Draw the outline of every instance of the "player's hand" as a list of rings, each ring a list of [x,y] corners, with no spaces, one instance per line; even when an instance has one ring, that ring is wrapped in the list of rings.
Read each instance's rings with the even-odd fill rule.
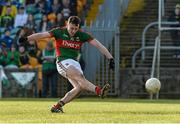
[[[19,39],[19,43],[24,43],[28,41],[27,37],[20,37]]]
[[[113,58],[109,59],[109,69],[110,69],[114,70],[115,66],[115,63]]]

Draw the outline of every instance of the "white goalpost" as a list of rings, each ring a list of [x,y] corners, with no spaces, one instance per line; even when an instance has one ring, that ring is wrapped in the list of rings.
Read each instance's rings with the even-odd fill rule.
[[[0,66],[0,98],[2,98],[2,71]]]
[[[162,31],[175,30],[180,30],[180,27],[163,27],[162,24],[162,16],[166,15],[165,14],[165,10],[164,12],[165,7],[164,0],[159,0],[158,16],[158,36],[156,37],[154,51],[152,66],[151,74],[151,78],[156,77],[158,79],[160,79],[160,59],[161,55],[160,57],[161,47],[162,49],[161,44],[161,35]],[[159,91],[156,95],[156,99],[160,98],[159,97]],[[153,94],[150,94],[150,99],[154,98],[153,97]],[[155,73],[156,70],[156,75]]]

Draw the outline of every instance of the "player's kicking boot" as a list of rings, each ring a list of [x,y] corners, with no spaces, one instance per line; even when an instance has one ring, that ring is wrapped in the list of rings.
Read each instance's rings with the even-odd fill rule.
[[[52,106],[51,111],[53,113],[64,113],[62,106],[64,105],[60,105],[58,102],[56,105]]]
[[[110,89],[110,85],[107,83],[106,83],[101,90],[101,92],[100,96],[103,100],[104,98],[105,97],[106,97],[108,92]]]
[[[55,108],[55,104],[51,109],[51,112],[54,113],[64,113],[62,107],[57,108],[56,106]]]

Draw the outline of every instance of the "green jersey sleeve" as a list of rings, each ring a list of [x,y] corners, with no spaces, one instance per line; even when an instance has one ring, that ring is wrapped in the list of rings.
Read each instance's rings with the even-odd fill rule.
[[[59,35],[61,34],[61,29],[59,28],[55,28],[49,31],[49,32],[51,36],[51,37],[55,37],[55,40],[58,36]]]
[[[94,39],[90,34],[86,32],[82,32],[82,35],[81,35],[84,42],[89,42]]]

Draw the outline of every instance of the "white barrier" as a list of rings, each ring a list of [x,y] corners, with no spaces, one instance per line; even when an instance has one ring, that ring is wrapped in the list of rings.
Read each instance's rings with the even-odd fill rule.
[[[1,69],[3,68],[0,67],[0,98],[2,98],[2,72],[1,74],[2,70]]]
[[[2,98],[2,83],[3,79],[7,79],[7,77],[4,72],[3,68],[0,64],[0,98]]]

